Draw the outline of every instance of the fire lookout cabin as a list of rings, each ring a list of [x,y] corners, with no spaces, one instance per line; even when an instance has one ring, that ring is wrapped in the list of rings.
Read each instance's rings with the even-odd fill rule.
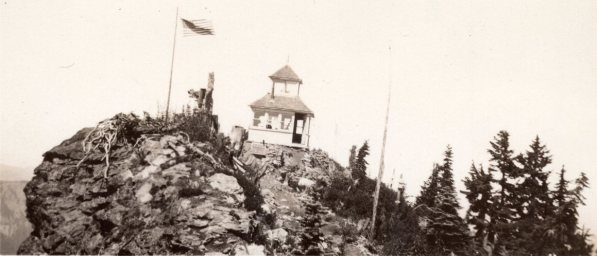
[[[290,66],[286,65],[268,77],[272,80],[271,92],[249,105],[253,112],[253,121],[249,128],[249,134],[248,141],[259,143],[275,144],[294,147],[305,148],[309,148],[309,135],[311,119],[314,117],[314,113],[303,103],[299,96],[302,79],[299,78]]]

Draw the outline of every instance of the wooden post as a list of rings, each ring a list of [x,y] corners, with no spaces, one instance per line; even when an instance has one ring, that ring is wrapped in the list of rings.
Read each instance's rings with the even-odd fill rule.
[[[175,26],[175,30],[173,42],[173,46],[171,62],[171,68],[170,72],[169,85],[167,103],[165,120],[166,124],[168,123],[169,113],[169,109],[171,93],[172,81],[173,71],[173,67],[175,55],[176,37],[177,33],[178,15],[178,8],[177,6],[176,15]]]
[[[389,116],[391,93],[391,67],[390,69],[390,77],[388,87],[388,94],[384,130],[382,146],[379,172],[377,178],[376,188],[374,197],[374,201],[372,219],[371,225],[370,240],[373,241],[375,237],[375,226],[377,210],[381,181],[383,175],[384,167],[384,160],[385,150],[387,135],[387,129]],[[391,45],[389,49],[390,51],[390,64],[391,62]]]
[[[306,135],[307,139],[307,144],[306,142],[307,148],[309,148],[310,136],[310,125],[311,117],[312,116],[308,115],[307,120],[308,120],[307,131]]]

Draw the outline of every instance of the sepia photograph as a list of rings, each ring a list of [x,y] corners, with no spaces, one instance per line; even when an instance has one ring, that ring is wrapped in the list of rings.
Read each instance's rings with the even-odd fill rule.
[[[526,0],[522,1],[426,0],[274,0],[74,1],[0,0],[0,255],[156,255],[497,256],[597,256],[597,78],[597,0]]]

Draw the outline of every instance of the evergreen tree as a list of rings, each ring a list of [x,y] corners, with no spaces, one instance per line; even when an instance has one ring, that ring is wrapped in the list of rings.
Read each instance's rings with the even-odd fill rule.
[[[517,194],[519,199],[517,213],[520,218],[517,222],[518,231],[517,236],[518,246],[523,248],[527,251],[542,255],[546,254],[550,245],[548,241],[544,238],[550,225],[547,220],[553,215],[554,209],[552,197],[550,197],[548,179],[550,173],[544,169],[552,161],[546,146],[541,144],[539,137],[537,136],[530,145],[530,149],[523,154],[517,155],[516,160],[522,167],[520,170],[524,180],[518,185]]]
[[[569,181],[565,179],[565,169],[562,168],[556,188],[554,199],[557,207],[555,213],[552,226],[548,233],[554,241],[554,253],[565,256],[580,255],[590,255],[592,248],[588,241],[589,234],[583,230],[579,232],[578,227],[578,207],[584,204],[584,197],[582,194],[583,190],[588,187],[588,179],[584,173],[581,173],[580,177],[575,180],[575,188],[571,190],[568,189]]]
[[[439,183],[440,187],[446,190],[446,192],[455,198],[455,188],[454,184],[452,164],[453,164],[453,153],[452,149],[448,144],[446,151],[444,152],[444,156],[443,163],[441,167],[442,174],[439,179]],[[460,209],[460,206],[456,200],[455,201],[456,204],[453,206],[457,209]]]
[[[391,218],[392,222],[388,226],[388,235],[389,235],[384,244],[382,255],[422,255],[415,250],[425,249],[426,246],[421,245],[425,243],[425,239],[421,234],[416,215],[412,211],[412,206],[408,203],[404,194],[402,193],[399,198],[398,209],[394,216]]]
[[[464,184],[467,191],[463,191],[469,203],[469,208],[466,215],[466,220],[467,224],[474,226],[474,232],[475,230],[474,238],[475,244],[482,247],[485,246],[484,241],[486,241],[487,230],[490,222],[488,221],[489,215],[492,205],[492,186],[491,184],[493,177],[490,171],[485,172],[482,165],[478,169],[473,162],[469,172],[469,177],[464,178]]]
[[[359,148],[357,155],[356,160],[354,164],[354,168],[352,172],[353,179],[358,180],[362,179],[362,178],[366,177],[366,171],[368,163],[365,158],[369,155],[369,146],[367,141],[365,141],[363,145]]]
[[[568,191],[568,186],[569,182],[565,178],[565,174],[566,170],[563,166],[559,174],[559,179],[557,184],[556,182],[556,189],[554,192],[554,200],[558,207],[564,205],[568,197],[569,192]]]
[[[468,233],[468,229],[463,220],[458,214],[457,209],[455,206],[458,205],[454,193],[450,193],[446,187],[441,187],[436,202],[437,207],[430,208],[431,212],[429,216],[428,226],[426,231],[428,244],[442,251],[446,254],[453,253],[457,255],[464,255],[469,238]]]
[[[432,173],[428,179],[423,185],[421,189],[420,195],[415,199],[415,205],[425,205],[428,207],[435,207],[436,198],[439,190],[439,177],[441,169],[438,164],[434,164],[433,168]]]
[[[554,240],[555,244],[554,252],[560,255],[567,255],[568,248],[564,245],[570,244],[570,238],[574,236],[577,221],[576,216],[576,210],[571,199],[571,193],[568,189],[569,182],[565,177],[566,171],[563,166],[559,174],[559,179],[554,192],[554,199],[557,207],[554,218],[553,223],[554,228],[548,232]]]
[[[577,208],[584,203],[583,191],[588,185],[588,180],[584,173],[576,180],[574,189],[569,189],[570,182],[566,180],[564,168],[559,174],[559,179],[553,191],[550,190],[549,179],[550,172],[545,169],[553,161],[545,145],[536,137],[526,152],[515,156],[509,145],[509,134],[501,130],[490,144],[491,164],[486,173],[482,166],[478,168],[473,164],[470,169],[469,176],[464,179],[465,191],[463,191],[470,204],[466,217],[467,223],[474,227],[474,241],[476,254],[509,255],[590,255],[592,248],[588,241],[589,233],[578,228],[578,215]]]
[[[497,192],[492,201],[492,206],[489,214],[491,218],[490,228],[488,231],[488,241],[494,246],[496,255],[501,255],[511,253],[515,253],[519,249],[514,242],[516,229],[513,222],[517,217],[517,214],[520,210],[521,205],[516,185],[515,180],[522,176],[513,160],[513,152],[510,148],[509,141],[509,134],[505,131],[500,131],[496,137],[494,137],[494,141],[490,142],[491,147],[488,151],[491,156],[490,160],[491,164],[489,168],[490,172],[500,173],[499,181],[497,180],[499,187]]]
[[[453,153],[449,145],[444,154],[444,160],[442,165],[435,164],[431,175],[422,187],[421,194],[416,200],[416,207],[419,211],[422,219],[426,223],[420,231],[425,236],[425,241],[416,243],[425,248],[415,248],[414,251],[430,255],[438,254],[443,255],[450,253],[454,253],[460,255],[464,254],[465,248],[468,242],[468,230],[463,220],[458,214],[458,210],[460,206],[457,200],[453,176],[452,161]]]
[[[453,153],[449,145],[444,154],[444,161],[441,167],[441,175],[438,182],[439,186],[437,195],[435,198],[435,202],[431,212],[428,232],[430,240],[430,244],[433,243],[445,253],[451,252],[459,255],[463,254],[468,241],[468,230],[463,220],[458,214],[458,210],[460,206],[457,200],[453,177],[452,161]]]
[[[306,213],[303,219],[300,221],[303,228],[303,232],[301,233],[301,237],[300,244],[302,251],[295,251],[295,254],[310,255],[320,255],[324,253],[320,246],[321,243],[324,242],[324,236],[321,230],[322,225],[323,227],[321,214],[323,213],[321,204],[318,201],[318,196],[316,192],[312,191],[310,193],[310,198],[306,201],[304,203]]]
[[[518,155],[515,160],[522,165],[522,176],[524,176],[524,181],[519,186],[519,195],[524,208],[518,213],[521,217],[534,220],[547,217],[553,211],[552,200],[549,194],[549,188],[548,179],[550,173],[543,169],[553,161],[545,145],[542,145],[538,136],[537,136],[530,146],[530,150],[523,154]]]

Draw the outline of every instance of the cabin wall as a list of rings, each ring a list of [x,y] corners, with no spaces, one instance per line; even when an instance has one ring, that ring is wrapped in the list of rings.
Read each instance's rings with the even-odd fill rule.
[[[297,83],[289,82],[283,83],[285,82],[275,82],[274,85],[274,96],[276,96],[297,97],[299,94],[299,84]]]
[[[295,117],[295,113],[291,112],[259,109],[253,109],[254,115],[253,121],[249,129],[249,134],[248,141],[257,142],[263,142],[271,144],[275,144],[298,147],[307,147],[309,142],[309,125],[310,119],[308,116],[303,122],[302,133],[302,138],[301,143],[293,143],[293,137]]]
[[[254,127],[262,129],[287,131],[291,132],[293,131],[294,117],[294,113],[290,112],[270,110],[266,110],[254,109],[254,114],[253,118],[252,127]]]
[[[263,142],[271,144],[288,145],[292,145],[292,132],[278,131],[267,130],[253,129],[249,129],[249,136],[248,140],[254,142]]]

